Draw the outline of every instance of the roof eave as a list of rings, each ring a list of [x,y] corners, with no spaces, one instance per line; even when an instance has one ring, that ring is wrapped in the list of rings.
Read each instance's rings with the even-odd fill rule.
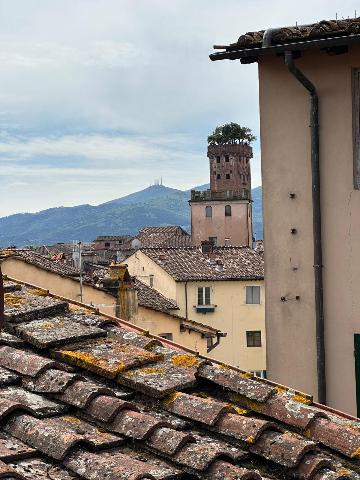
[[[209,55],[210,59],[213,61],[228,59],[232,60],[243,59],[249,60],[246,63],[256,62],[260,56],[281,54],[287,51],[300,51],[312,49],[314,48],[325,49],[333,47],[352,45],[360,42],[360,34],[354,34],[352,35],[335,37],[302,41],[290,42],[289,43],[273,45],[269,47],[262,47],[238,48],[236,43],[229,45],[224,52],[217,52]]]

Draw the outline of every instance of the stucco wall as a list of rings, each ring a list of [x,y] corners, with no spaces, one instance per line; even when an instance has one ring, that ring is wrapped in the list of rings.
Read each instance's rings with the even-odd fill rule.
[[[143,307],[139,307],[136,321],[133,323],[157,335],[165,333],[173,333],[173,341],[193,350],[198,351],[200,354],[207,355],[207,339],[202,337],[200,333],[186,331],[180,332],[180,324],[179,320],[164,313],[148,309]]]
[[[236,246],[251,245],[252,236],[251,227],[251,204],[244,201],[210,201],[208,202],[191,202],[191,217],[192,239],[193,245],[200,245],[202,241],[207,240],[211,237],[217,237],[217,245],[225,245],[225,238],[230,238],[230,244]],[[232,211],[232,216],[225,216],[225,205],[231,205]],[[206,206],[212,206],[212,217],[206,217],[205,212]]]
[[[266,302],[268,362],[268,372],[271,379],[316,394],[316,365],[311,190],[309,112],[309,98],[306,91],[287,70],[280,57],[264,57],[259,66],[264,225],[266,277],[267,281]],[[332,56],[316,51],[307,52],[295,62],[318,88],[320,111],[320,149],[323,244],[326,363],[328,402],[331,406],[355,414],[354,334],[360,332],[360,297],[357,289],[360,284],[360,263],[358,243],[360,236],[360,192],[353,189],[352,110],[351,67],[360,67],[360,47],[352,47],[349,54]],[[281,296],[295,297],[300,294],[300,301],[280,302]],[[295,199],[289,199],[289,191],[297,194]],[[291,235],[290,228],[297,228],[298,234]]]

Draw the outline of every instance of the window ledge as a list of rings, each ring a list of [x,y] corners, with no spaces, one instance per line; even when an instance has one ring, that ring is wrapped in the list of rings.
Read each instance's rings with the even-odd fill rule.
[[[194,307],[198,313],[205,313],[203,314],[210,312],[214,312],[215,310],[216,305],[195,305]]]

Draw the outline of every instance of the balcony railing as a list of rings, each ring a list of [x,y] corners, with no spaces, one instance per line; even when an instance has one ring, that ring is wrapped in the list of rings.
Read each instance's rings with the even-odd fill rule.
[[[199,191],[191,190],[191,201],[197,201],[228,200],[250,200],[251,198],[250,191],[247,189],[241,189],[240,191],[236,191],[230,190],[222,192],[214,192],[209,189],[204,191]]]

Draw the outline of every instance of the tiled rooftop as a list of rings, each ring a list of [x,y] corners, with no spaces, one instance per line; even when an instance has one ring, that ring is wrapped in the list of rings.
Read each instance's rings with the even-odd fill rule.
[[[45,270],[53,272],[58,274],[62,276],[70,276],[74,277],[79,276],[78,270],[67,264],[62,261],[57,261],[35,252],[31,250],[24,250],[18,249],[16,250],[0,250],[0,258],[11,257],[17,258],[25,262],[36,266]]]
[[[138,279],[135,279],[135,284],[137,291],[139,305],[148,308],[164,312],[168,312],[170,310],[178,310],[179,308],[175,301],[166,297],[159,292],[155,289]]]
[[[6,325],[0,340],[0,478],[30,480],[135,480],[204,479],[208,480],[265,479],[342,480],[360,478],[360,422],[312,403],[311,397],[262,380],[247,373],[202,357],[175,344],[149,335],[130,324],[97,314],[84,306],[65,303],[40,291],[13,283],[5,283],[6,292],[14,296],[5,298]]]
[[[255,251],[248,247],[214,247],[212,254],[204,254],[199,247],[189,247],[185,248],[152,248],[150,249],[142,248],[141,251],[159,265],[177,281],[196,280],[258,280],[264,278],[264,262],[262,256]]]
[[[157,247],[185,247],[190,246],[191,242],[191,236],[183,229],[179,226],[167,226],[163,227],[145,227],[139,230],[138,238],[141,242],[142,247],[150,248]]]
[[[305,42],[309,43],[317,41],[323,41],[331,39],[338,39],[354,37],[360,33],[360,17],[355,18],[328,20],[323,20],[312,24],[304,25],[287,26],[271,29],[271,43],[264,42],[266,30],[261,30],[252,32],[248,32],[240,36],[236,42],[229,45],[214,47],[219,49],[223,49],[227,52],[233,52],[251,49],[258,49],[265,47],[298,44],[304,46]],[[214,60],[227,57],[220,54],[213,54],[209,57]],[[228,57],[232,59],[237,57]]]

